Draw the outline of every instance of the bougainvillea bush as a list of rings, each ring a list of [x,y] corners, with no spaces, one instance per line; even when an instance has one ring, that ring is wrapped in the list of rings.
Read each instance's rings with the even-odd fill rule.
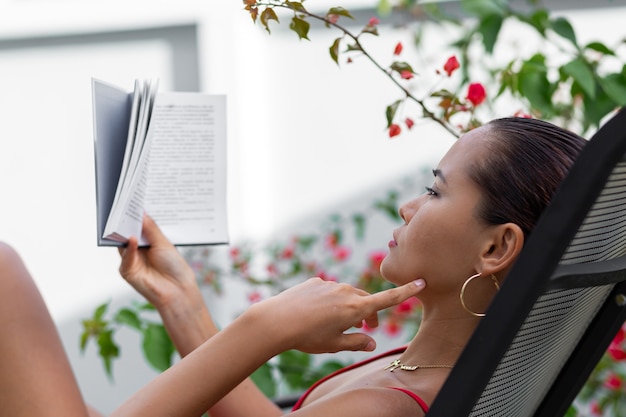
[[[433,3],[421,7],[416,0],[402,0],[398,5],[386,0],[379,1],[379,13],[362,22],[356,21],[349,10],[339,6],[320,12],[310,12],[316,1],[243,0],[242,9],[269,34],[276,25],[286,23],[294,33],[294,46],[310,40],[312,24],[317,23],[338,35],[328,47],[330,65],[374,65],[396,90],[398,98],[390,103],[367,102],[360,105],[380,106],[388,137],[394,140],[411,140],[419,119],[440,125],[443,135],[458,136],[492,118],[509,116],[536,117],[551,121],[587,137],[620,106],[626,105],[626,70],[622,39],[611,45],[596,40],[581,44],[570,22],[529,1],[524,10],[515,10],[504,0],[460,0],[461,10],[454,15],[447,15]],[[374,293],[388,285],[380,276],[378,267],[385,253],[379,246],[384,240],[367,238],[379,229],[390,230],[399,220],[397,213],[398,202],[414,195],[416,188],[391,189],[386,195],[374,196],[362,211],[330,215],[313,229],[289,233],[287,238],[265,243],[241,242],[222,249],[197,248],[185,250],[185,254],[197,273],[199,281],[219,293],[226,279],[237,280],[244,285],[247,302],[252,303],[311,276],[352,283]],[[107,370],[111,373],[111,361],[120,353],[112,335],[121,326],[129,326],[142,333],[147,361],[159,370],[171,364],[173,349],[161,325],[148,318],[149,306],[139,304],[108,313],[106,304],[99,307],[92,318],[84,322],[83,349],[92,338],[97,342]],[[620,415],[619,405],[626,403],[626,328],[621,329],[567,415]],[[268,395],[284,394],[284,388],[298,392],[323,375],[344,365],[351,359],[317,360],[305,354],[287,351],[256,372],[254,379]],[[384,312],[378,335],[402,344],[414,333],[421,309],[415,299]],[[381,35],[392,26],[386,22],[391,10],[402,17],[402,27],[393,29],[413,32],[415,43],[410,45],[388,38],[388,54],[380,59],[368,51],[368,39]],[[425,51],[431,43],[428,37],[446,32],[454,36],[436,61],[406,59],[410,50]]]

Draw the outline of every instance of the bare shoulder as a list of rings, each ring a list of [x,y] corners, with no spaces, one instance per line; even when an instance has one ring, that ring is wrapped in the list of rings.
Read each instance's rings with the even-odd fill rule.
[[[413,416],[420,417],[425,415],[422,409],[415,399],[403,392],[395,389],[380,387],[366,387],[347,390],[334,394],[328,395],[288,415],[295,417],[397,417]]]
[[[20,257],[14,248],[8,244],[0,240],[0,261],[4,264],[8,262],[12,262],[19,261]]]

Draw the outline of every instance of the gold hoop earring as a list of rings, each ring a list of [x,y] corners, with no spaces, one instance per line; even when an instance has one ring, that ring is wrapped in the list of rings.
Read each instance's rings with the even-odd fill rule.
[[[464,299],[464,295],[466,288],[471,281],[481,276],[480,272],[469,277],[464,283],[461,289],[460,298],[461,304],[465,311],[472,315],[476,317],[483,317],[487,314],[483,313],[477,313],[469,309],[466,305]],[[497,290],[500,290],[499,282],[498,281],[494,274],[491,274],[491,278]]]

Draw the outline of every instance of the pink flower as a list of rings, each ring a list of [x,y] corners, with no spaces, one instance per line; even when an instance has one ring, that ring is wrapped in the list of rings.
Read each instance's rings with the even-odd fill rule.
[[[278,274],[278,270],[275,264],[271,263],[270,265],[269,263],[266,267],[267,272],[271,275],[274,276]]]
[[[239,248],[235,247],[232,247],[229,252],[231,259],[235,259],[240,255],[240,251]]]
[[[412,72],[408,70],[402,70],[400,74],[401,78],[407,80],[412,79],[414,76]]]
[[[375,26],[379,24],[380,22],[380,20],[376,17],[371,17],[368,23],[368,26]]]
[[[398,42],[395,47],[394,50],[394,55],[400,55],[403,49],[403,46],[401,42]]]
[[[336,261],[342,261],[346,260],[350,255],[350,251],[351,252],[349,248],[345,246],[339,246],[334,249],[333,256]]]
[[[531,115],[526,113],[521,110],[519,110],[515,112],[513,116],[515,117],[528,118],[532,118],[532,116]]]
[[[602,414],[602,409],[598,401],[593,401],[590,406],[592,414],[594,415],[601,416]]]
[[[391,124],[389,128],[389,137],[392,138],[400,134],[401,133],[401,129],[399,125],[395,124]]]
[[[456,57],[454,55],[449,58],[448,59],[444,65],[444,70],[447,74],[449,76],[457,69],[461,66],[460,65]]]
[[[486,98],[486,93],[485,89],[482,84],[478,83],[471,83],[468,88],[468,92],[466,97],[468,101],[469,101],[475,106],[480,105]]]
[[[414,125],[414,121],[410,118],[407,117],[405,120],[405,123],[408,129],[410,130]]]
[[[335,14],[330,14],[326,16],[326,17],[330,23],[335,24],[336,24],[339,19],[339,15]]]
[[[252,293],[248,294],[248,301],[252,304],[253,304],[262,300],[262,298],[261,294],[257,291],[253,291]]]

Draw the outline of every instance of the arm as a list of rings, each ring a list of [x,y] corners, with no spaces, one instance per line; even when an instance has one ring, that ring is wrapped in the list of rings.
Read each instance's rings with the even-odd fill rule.
[[[131,239],[127,247],[119,249],[123,259],[120,266],[120,273],[135,289],[157,308],[167,331],[181,357],[185,357],[207,340],[219,332],[205,304],[197,284],[195,275],[184,259],[170,242],[166,239],[152,219],[146,216],[143,225],[144,233],[150,244],[150,248],[138,249],[136,239]],[[227,395],[209,411],[212,417],[248,416],[270,417],[282,415],[282,411],[258,389],[251,379],[247,378]]]
[[[327,282],[314,278],[253,306],[221,332],[211,338],[128,400],[113,416],[141,416],[149,414],[155,416],[196,416],[209,408],[262,364],[280,352],[291,349],[296,349],[311,353],[334,352],[342,350],[374,350],[375,341],[368,335],[359,333],[345,334],[346,330],[365,322],[374,328],[377,323],[376,311],[399,303],[416,294],[424,287],[413,283],[371,295],[347,285]]]

